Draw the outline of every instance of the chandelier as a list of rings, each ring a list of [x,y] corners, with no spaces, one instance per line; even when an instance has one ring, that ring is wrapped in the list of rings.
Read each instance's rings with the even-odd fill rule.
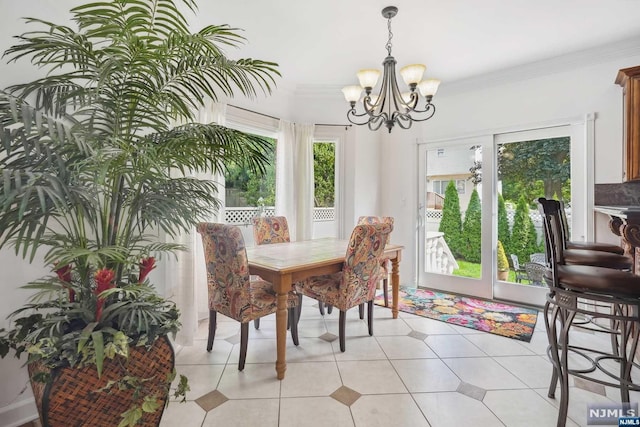
[[[421,80],[427,67],[422,64],[416,64],[408,65],[400,69],[400,73],[409,91],[401,92],[397,83],[395,67],[397,62],[391,54],[393,34],[391,30],[391,19],[398,13],[398,8],[394,6],[387,6],[382,11],[382,16],[388,20],[388,40],[385,46],[388,54],[383,63],[383,74],[381,88],[377,95],[371,94],[380,76],[380,71],[373,69],[360,70],[357,74],[360,85],[346,86],[342,91],[351,108],[347,111],[347,117],[350,122],[357,125],[367,125],[372,130],[377,130],[384,124],[390,133],[395,124],[404,129],[409,129],[414,121],[426,121],[435,114],[435,106],[430,102],[437,91],[440,81],[436,79]],[[366,93],[362,101],[364,112],[357,113],[356,104],[360,98],[363,89]],[[421,98],[418,93],[419,91],[425,101],[423,109],[419,106]]]

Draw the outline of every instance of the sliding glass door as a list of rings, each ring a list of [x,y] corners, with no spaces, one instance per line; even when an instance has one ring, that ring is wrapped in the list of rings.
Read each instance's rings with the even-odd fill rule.
[[[539,305],[544,305],[547,288],[542,278],[544,258],[541,221],[536,202],[539,197],[562,199],[566,204],[573,240],[592,240],[593,216],[593,194],[592,151],[593,119],[587,115],[587,119],[565,125],[422,144],[418,145],[419,170],[418,285],[441,290]]]

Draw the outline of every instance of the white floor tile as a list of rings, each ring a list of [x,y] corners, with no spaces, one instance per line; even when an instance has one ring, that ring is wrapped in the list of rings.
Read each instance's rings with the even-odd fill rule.
[[[487,334],[468,335],[464,337],[490,356],[501,356],[524,355],[533,355],[533,352],[520,344],[518,340],[513,339],[487,333]]]
[[[188,401],[183,403],[171,402],[164,411],[160,425],[160,427],[173,427],[181,425],[184,426],[200,426],[205,418],[206,413],[198,404],[193,401]]]
[[[249,427],[253,426],[258,427],[278,427],[279,407],[279,399],[241,399],[237,400],[230,400],[208,412],[202,427]]]
[[[373,395],[363,396],[354,403],[351,408],[356,427],[429,427],[429,424],[415,402],[409,394],[403,395]]]
[[[430,358],[437,358],[437,356],[427,345],[424,341],[408,336],[389,336],[385,337],[375,337],[389,359],[407,359]]]
[[[176,355],[176,365],[203,364],[226,364],[229,358],[233,345],[225,340],[223,339],[215,339],[211,353],[206,351],[207,340],[194,340],[194,344],[191,346],[184,346]]]
[[[247,399],[276,398],[280,398],[280,380],[276,379],[275,364],[267,363],[269,364],[247,364],[243,371],[238,371],[236,366],[228,365],[223,374],[217,389],[230,399]]]
[[[513,374],[530,388],[543,388],[549,386],[553,370],[553,366],[545,357],[536,355],[534,356],[519,356],[497,357],[493,359]]]
[[[394,369],[389,361],[349,361],[337,362],[341,377],[344,385],[362,394],[406,393],[408,393],[407,389]]]
[[[328,396],[332,394],[335,390],[342,386],[342,383],[338,368],[335,362],[314,362],[310,363],[292,363],[287,365],[286,377],[281,382],[281,397]]]
[[[394,367],[410,393],[451,391],[455,391],[460,384],[460,380],[440,359],[423,359],[421,360],[395,360],[391,362]]]
[[[458,331],[445,322],[440,321],[416,316],[410,317],[403,317],[406,324],[414,330],[430,335],[447,334],[458,334]]]
[[[190,400],[194,400],[211,391],[215,390],[217,387],[224,370],[230,368],[223,365],[177,365],[176,370],[178,375],[175,381],[178,381],[180,375],[184,375],[188,378],[188,382],[190,389],[187,393],[186,399]]]
[[[323,427],[327,426],[336,427],[354,427],[353,419],[349,408],[341,403],[330,397],[304,397],[300,398],[285,398],[281,399],[280,410],[280,422],[279,427]]]
[[[377,338],[366,335],[368,336],[347,338],[345,345],[346,347],[345,352],[341,352],[338,338],[331,343],[333,349],[335,358],[338,361],[355,360],[387,360],[387,356],[379,344]]]
[[[550,404],[531,389],[526,389],[522,390],[496,390],[488,391],[484,398],[483,402],[506,426],[513,427],[530,427],[535,425],[537,427],[555,427],[557,422],[557,411],[555,407]],[[578,426],[570,420],[567,420],[567,427],[574,427]]]
[[[479,357],[486,356],[486,354],[462,335],[433,335],[427,337],[425,340],[426,344],[441,358],[454,357]]]
[[[432,427],[448,427],[471,426],[494,427],[504,427],[504,425],[482,402],[462,394],[455,392],[447,392],[443,393],[420,393],[412,395]]]
[[[461,358],[443,359],[443,362],[463,381],[486,390],[499,389],[515,389],[526,388],[525,384],[491,358],[486,357],[484,358]]]

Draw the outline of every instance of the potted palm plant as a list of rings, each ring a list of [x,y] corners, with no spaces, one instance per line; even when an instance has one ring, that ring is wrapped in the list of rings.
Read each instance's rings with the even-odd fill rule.
[[[219,205],[214,181],[189,177],[190,171],[218,173],[229,160],[258,172],[264,170],[266,143],[263,139],[216,125],[195,123],[195,113],[207,100],[235,94],[253,96],[259,91],[270,93],[278,72],[276,63],[250,59],[230,60],[222,53],[221,46],[236,46],[244,41],[237,30],[224,25],[208,26],[192,34],[182,10],[197,11],[193,0],[106,0],[72,8],[72,27],[31,18],[26,20],[32,30],[18,37],[18,42],[4,53],[12,62],[26,59],[45,72],[44,77],[0,91],[0,247],[13,247],[19,256],[51,265],[51,275],[24,286],[36,294],[31,301],[13,314],[13,329],[0,332],[0,355],[27,353],[32,386],[44,425],[83,425],[78,416],[94,425],[158,425],[173,376],[173,351],[166,337],[179,329],[179,314],[174,304],[157,294],[148,275],[162,255],[184,249],[169,239],[211,215]],[[101,407],[100,413],[92,413],[92,405]]]

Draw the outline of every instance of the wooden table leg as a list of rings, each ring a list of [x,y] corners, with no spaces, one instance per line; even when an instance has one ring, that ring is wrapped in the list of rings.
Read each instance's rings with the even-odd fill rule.
[[[277,297],[276,326],[276,337],[277,349],[276,370],[278,379],[284,379],[286,368],[286,345],[287,323],[288,314],[287,305],[288,292],[291,287],[291,278],[282,276],[282,283],[276,287]]]
[[[399,272],[400,252],[398,252],[396,257],[392,259],[392,276],[391,280],[392,284],[392,316],[395,320],[398,316],[399,288]]]

